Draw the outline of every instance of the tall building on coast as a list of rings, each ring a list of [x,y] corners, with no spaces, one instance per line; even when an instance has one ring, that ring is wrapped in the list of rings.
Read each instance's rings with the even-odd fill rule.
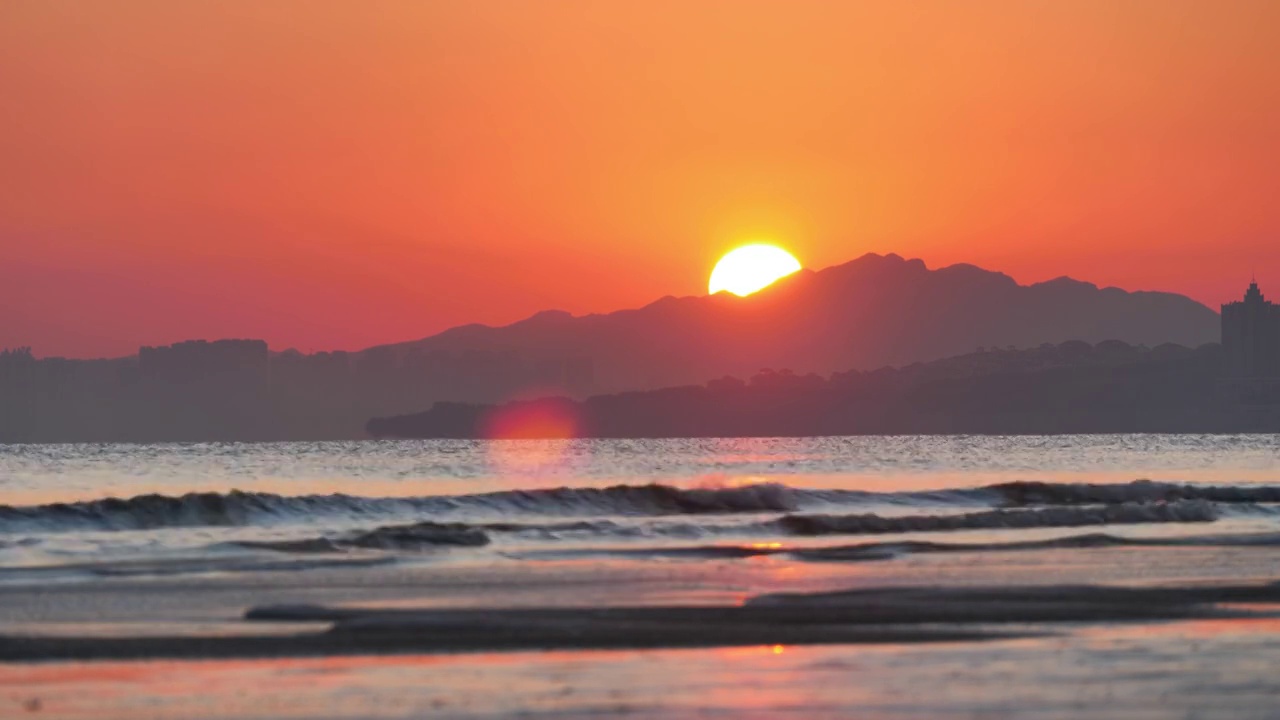
[[[1280,378],[1280,305],[1267,301],[1255,281],[1250,284],[1243,300],[1223,304],[1221,310],[1222,344],[1225,356],[1225,376],[1233,378]]]

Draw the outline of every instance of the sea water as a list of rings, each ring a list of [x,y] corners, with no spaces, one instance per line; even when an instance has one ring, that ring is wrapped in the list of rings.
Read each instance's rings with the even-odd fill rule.
[[[759,439],[331,442],[327,443],[31,445],[0,446],[0,580],[20,580],[37,567],[45,580],[61,565],[79,575],[114,562],[170,558],[169,572],[180,570],[182,560],[201,560],[192,567],[206,572],[221,558],[240,568],[245,555],[288,555],[291,543],[312,542],[306,549],[373,550],[410,562],[419,557],[474,563],[513,550],[553,552],[608,546],[643,553],[646,548],[834,538],[981,530],[1019,540],[1031,529],[1056,534],[1079,526],[1142,535],[1279,530],[1280,437],[1272,435],[1099,435],[1095,436],[928,436]]]

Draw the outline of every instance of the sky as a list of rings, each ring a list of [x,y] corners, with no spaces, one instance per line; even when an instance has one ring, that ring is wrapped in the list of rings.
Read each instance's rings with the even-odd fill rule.
[[[875,251],[922,258],[932,267],[967,261],[1030,283],[1066,275],[1104,285],[1185,293],[1212,306],[1240,295],[1255,271],[1264,290],[1280,298],[1280,8],[1273,0],[872,1],[774,0],[337,0],[4,0],[0,13],[0,346],[31,346],[38,356],[113,357],[188,338],[263,337],[274,349],[349,349],[422,337],[464,322],[501,324],[553,307],[579,314],[639,306],[663,296],[702,294],[715,259],[738,243],[777,241],[815,270]]]

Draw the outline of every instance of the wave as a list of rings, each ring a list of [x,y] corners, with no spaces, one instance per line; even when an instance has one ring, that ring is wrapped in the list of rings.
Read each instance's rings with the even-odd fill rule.
[[[982,487],[922,492],[878,492],[795,488],[775,482],[728,488],[681,488],[660,484],[514,490],[462,495],[403,497],[368,497],[344,494],[286,496],[272,493],[239,491],[191,493],[179,496],[154,494],[76,502],[23,506],[0,505],[0,533],[81,530],[133,530],[175,527],[236,526],[311,521],[319,518],[439,520],[453,516],[505,518],[527,516],[604,517],[643,517],[754,513],[794,513],[858,506],[894,506],[914,508],[987,508],[1020,509],[1034,506],[1057,507],[1167,505],[1196,501],[1230,506],[1237,512],[1267,512],[1266,503],[1280,503],[1280,487],[1180,485],[1142,480],[1123,484],[1058,484],[1038,482],[1013,482]],[[876,527],[898,527],[899,520],[869,516],[850,522],[874,532]],[[795,532],[804,532],[806,514],[790,521]],[[922,520],[928,528],[953,520]],[[1003,517],[990,515],[984,522]],[[911,531],[891,529],[879,532]]]
[[[809,536],[847,534],[882,534],[977,529],[1068,527],[1116,524],[1212,522],[1217,516],[1212,504],[1202,501],[1189,501],[1178,504],[1135,504],[1097,508],[1056,508],[1032,510],[998,510],[964,514],[885,517],[873,514],[851,515],[787,515],[777,519],[731,524],[648,523],[643,525],[625,525],[608,520],[561,523],[442,523],[428,522],[387,526],[343,536],[268,542],[242,542],[240,546],[293,553],[342,552],[351,549],[420,550],[451,546],[488,546],[494,533],[509,533],[557,541],[571,534],[577,539],[594,538],[617,539],[728,536]],[[783,550],[779,544],[760,544],[747,547],[713,546],[650,548],[575,548],[545,551],[515,551],[507,554],[514,557],[568,557],[598,554],[731,558],[790,552],[806,559],[821,559],[816,555],[804,558],[805,550]],[[893,543],[864,551],[873,554],[886,552],[883,548],[910,547],[913,543]]]
[[[298,540],[268,541],[245,541],[233,543],[241,547],[272,550],[291,553],[325,553],[342,552],[351,549],[411,550],[451,546],[478,547],[491,543],[489,535],[482,528],[462,523],[419,522],[411,524],[382,526],[372,530],[333,537],[323,537]]]
[[[780,484],[768,483],[731,488],[709,489],[685,489],[659,484],[597,488],[564,488],[504,491],[469,495],[386,498],[365,497],[342,494],[291,496],[234,490],[226,493],[206,492],[173,496],[154,494],[76,502],[23,506],[0,505],[0,532],[74,530],[79,529],[124,530],[209,526],[241,526],[278,521],[303,520],[323,516],[362,517],[433,514],[467,511],[499,515],[524,514],[586,516],[600,515],[647,516],[749,512],[787,512],[798,508],[805,492]]]
[[[838,534],[878,534],[980,529],[1006,529],[1123,524],[1212,522],[1218,518],[1218,512],[1212,503],[1202,500],[1190,500],[1171,503],[1127,503],[1119,505],[1002,510],[994,510],[962,514],[886,517],[874,514],[842,515],[787,515],[775,521],[778,527],[789,534],[807,536]]]
[[[191,493],[180,496],[149,494],[122,499],[112,497],[89,501],[23,506],[0,505],[0,531],[51,531],[86,529],[109,530],[131,530],[173,527],[234,526],[252,525],[273,518],[287,519],[329,515],[373,515],[413,509],[412,501],[393,498],[364,498],[340,494],[326,495],[288,496],[266,493],[233,490],[226,493],[209,492]]]
[[[922,541],[890,542],[798,549],[785,551],[799,559],[826,562],[876,560],[915,554],[976,552],[996,552],[1061,549],[1084,549],[1118,547],[1269,547],[1280,546],[1280,533],[1254,533],[1167,537],[1129,537],[1103,533],[1089,533],[1042,540],[980,543],[949,543]]]
[[[781,543],[754,543],[735,545],[657,546],[647,547],[589,547],[527,550],[508,554],[519,559],[573,559],[599,557],[701,559],[737,559],[763,556],[784,555],[800,560],[820,562],[851,562],[885,560],[916,554],[1020,551],[1124,547],[1280,547],[1280,533],[1258,533],[1203,535],[1175,537],[1129,537],[1103,533],[1088,533],[1041,540],[1003,542],[957,543],[926,541],[892,541],[816,547],[789,547]]]
[[[784,512],[798,509],[806,498],[815,494],[778,483],[762,483],[729,488],[687,489],[654,483],[640,486],[618,485],[601,488],[566,488],[509,491],[453,497],[453,501],[466,508],[491,508],[502,512],[519,511],[547,514],[605,515],[646,515],[713,514],[744,512]]]
[[[1180,484],[1142,480],[1116,484],[1056,483],[1021,481],[991,485],[982,489],[999,495],[1007,506],[1054,505],[1088,505],[1139,502],[1147,503],[1198,500],[1227,504],[1262,503],[1280,503],[1280,486],[1245,485],[1241,486],[1217,486]]]
[[[719,532],[749,531],[768,532],[767,522],[717,528],[693,523],[649,523],[641,525],[629,525],[607,520],[588,521],[537,523],[496,522],[492,523],[450,523],[424,522],[383,526],[367,531],[300,539],[272,541],[237,541],[229,544],[243,548],[262,549],[288,553],[340,553],[356,549],[406,550],[427,550],[453,546],[481,547],[490,544],[493,534],[511,534],[525,539],[554,540],[593,538],[627,539],[664,538],[700,539]]]

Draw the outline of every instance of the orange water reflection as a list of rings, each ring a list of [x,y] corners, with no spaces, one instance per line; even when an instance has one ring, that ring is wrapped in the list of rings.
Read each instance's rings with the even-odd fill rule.
[[[484,450],[491,478],[460,478],[443,475],[385,478],[370,475],[359,478],[359,494],[367,496],[453,495],[507,489],[512,476],[554,474],[586,463],[594,447],[592,443],[550,439],[536,440],[504,440],[485,443]],[[836,474],[765,474],[674,476],[660,480],[665,484],[688,487],[735,487],[764,483],[778,483],[813,489],[849,489],[876,492],[905,492],[948,489],[1027,479],[1027,473],[906,472],[860,473],[856,471]],[[170,481],[130,475],[127,482],[95,477],[92,483],[51,484],[6,487],[7,504],[29,505],[155,493],[225,491],[233,484],[224,478],[176,485]],[[286,495],[352,492],[351,476],[294,478],[265,475],[252,478],[252,490]],[[1035,479],[1048,482],[1125,483],[1136,479],[1133,471],[1035,472]],[[1159,481],[1221,483],[1221,470],[1173,470],[1158,476]],[[613,476],[606,478],[575,476],[569,483],[576,486],[598,486],[620,484],[645,484],[654,481],[652,477]],[[1273,483],[1275,471],[1240,469],[1231,471],[1233,483]],[[530,476],[535,488],[567,484],[562,476],[551,482]],[[546,434],[563,434],[563,420],[551,419]],[[513,437],[520,437],[520,431],[512,429]]]
[[[655,697],[664,681],[662,668],[672,661],[695,661],[705,679],[701,689],[717,702],[749,710],[804,701],[794,681],[775,677],[764,687],[741,687],[736,680],[751,672],[792,673],[798,670],[766,662],[789,653],[789,647],[774,645],[742,648],[656,651],[556,651],[455,655],[358,656],[278,659],[71,663],[0,665],[0,716],[10,710],[36,706],[51,715],[63,717],[101,717],[105,707],[115,712],[132,708],[148,717],[303,717],[329,715],[385,714],[396,703],[411,716],[443,709],[494,705],[496,709],[553,708],[589,681],[625,689],[610,693],[620,708]]]
[[[1188,699],[1217,703],[1243,687],[1263,699],[1270,688],[1271,641],[1280,631],[1280,617],[1072,628],[1066,636],[983,643],[942,643],[926,645],[790,646],[781,644],[680,650],[560,651],[449,655],[359,656],[318,658],[0,665],[0,716],[21,715],[38,706],[46,715],[67,718],[144,717],[166,720],[191,717],[239,719],[255,717],[510,717],[515,716],[706,717],[863,717],[867,718],[1019,716],[1017,708],[1061,707],[1063,717],[1103,718],[1144,714],[1135,707],[1112,708],[1126,694],[1184,713]],[[1176,695],[1191,678],[1198,694],[1219,670],[1232,681],[1211,697]],[[1263,640],[1186,643],[1181,638],[1232,636]],[[1121,642],[1123,654],[1098,654],[1096,644]],[[990,713],[993,700],[1007,702],[1011,712]],[[1175,699],[1158,704],[1166,692]]]
[[[1081,636],[1101,643],[1112,643],[1118,638],[1147,637],[1172,637],[1205,638],[1232,635],[1280,635],[1280,617],[1265,617],[1217,618],[1183,620],[1167,623],[1135,624],[1122,627],[1102,626],[1082,628],[1078,631]],[[1278,608],[1273,605],[1246,606],[1242,605],[1220,605],[1225,609],[1260,611],[1274,613]]]

